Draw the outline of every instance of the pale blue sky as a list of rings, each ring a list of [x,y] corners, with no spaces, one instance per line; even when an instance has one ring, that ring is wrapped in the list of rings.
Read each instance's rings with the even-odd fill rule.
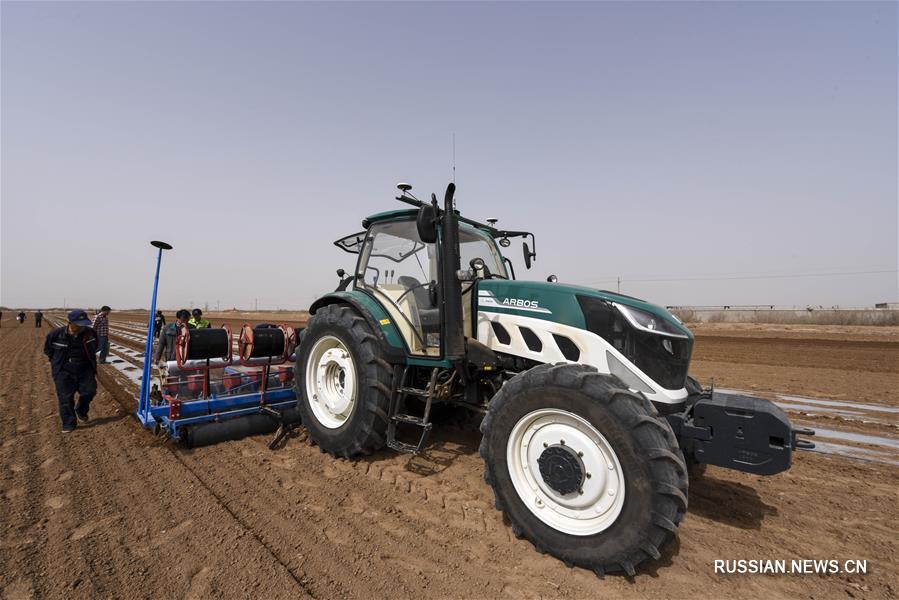
[[[351,258],[330,243],[358,229],[363,216],[392,207],[396,181],[411,181],[420,197],[443,190],[451,175],[452,136],[455,132],[459,207],[470,218],[499,217],[501,226],[535,231],[539,255],[532,272],[523,271],[518,244],[510,248],[520,278],[558,278],[613,289],[620,274],[623,291],[663,304],[868,304],[897,298],[897,3],[598,3],[592,4],[2,3],[0,115],[2,119],[2,271],[0,301],[5,305],[147,306],[154,258],[148,240],[162,238],[176,246],[164,259],[160,303],[169,309],[188,304],[303,308],[337,283],[334,268],[353,268]],[[825,277],[714,280],[705,278],[880,271],[893,272]]]

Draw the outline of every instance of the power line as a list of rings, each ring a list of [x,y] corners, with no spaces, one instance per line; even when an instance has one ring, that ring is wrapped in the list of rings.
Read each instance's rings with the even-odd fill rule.
[[[696,276],[665,278],[653,278],[631,279],[624,278],[596,280],[587,284],[588,285],[610,282],[627,283],[666,282],[697,281],[719,281],[742,280],[777,279],[820,277],[847,276],[877,274],[894,274],[899,272],[897,269],[885,270],[847,271],[840,272],[814,273],[775,274],[759,275],[735,275],[713,276]]]
[[[630,282],[654,282],[677,281],[721,280],[771,279],[790,278],[821,277],[855,275],[894,273],[899,272],[895,269],[893,270],[859,271],[836,272],[830,273],[808,273],[773,275],[741,276],[713,277],[670,278],[640,279],[626,280]]]

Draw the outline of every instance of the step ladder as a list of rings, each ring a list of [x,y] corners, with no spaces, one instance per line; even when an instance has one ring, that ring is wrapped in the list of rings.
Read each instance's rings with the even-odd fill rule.
[[[396,451],[416,455],[420,454],[426,443],[431,431],[433,424],[430,420],[430,413],[437,385],[437,377],[439,369],[433,368],[427,389],[420,389],[407,386],[411,367],[405,366],[400,377],[394,377],[394,390],[389,407],[388,416],[387,445]],[[417,444],[406,443],[396,439],[396,429],[399,424],[410,425],[421,429],[421,433]],[[425,405],[423,415],[419,417],[406,412],[406,401],[409,396],[425,399]]]

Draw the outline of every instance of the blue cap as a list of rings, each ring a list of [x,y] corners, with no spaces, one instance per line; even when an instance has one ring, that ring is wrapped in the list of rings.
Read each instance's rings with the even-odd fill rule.
[[[87,314],[84,310],[76,310],[69,311],[68,316],[68,322],[80,326],[87,327],[91,327],[92,323]]]

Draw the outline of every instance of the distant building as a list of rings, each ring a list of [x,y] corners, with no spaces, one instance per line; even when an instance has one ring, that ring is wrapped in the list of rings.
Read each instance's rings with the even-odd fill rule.
[[[881,309],[899,309],[899,302],[885,302],[881,303],[876,303],[874,308]]]

